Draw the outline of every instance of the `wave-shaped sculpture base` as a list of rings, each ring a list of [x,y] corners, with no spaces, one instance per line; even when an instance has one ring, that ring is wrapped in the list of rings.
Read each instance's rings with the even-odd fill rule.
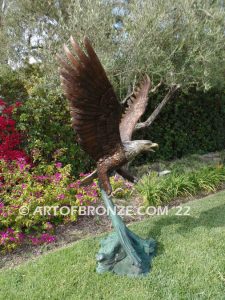
[[[101,241],[101,247],[96,257],[98,264],[96,269],[98,273],[103,273],[109,271],[113,272],[120,275],[127,275],[131,276],[146,275],[150,271],[152,258],[155,254],[156,250],[156,243],[153,239],[145,240],[139,237],[126,227],[121,218],[115,213],[114,206],[110,198],[102,188],[101,190],[101,194],[105,204],[108,211],[115,231],[102,240]]]

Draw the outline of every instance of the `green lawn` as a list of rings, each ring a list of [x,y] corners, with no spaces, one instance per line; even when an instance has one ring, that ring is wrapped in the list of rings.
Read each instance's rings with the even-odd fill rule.
[[[150,236],[158,240],[158,253],[154,259],[151,273],[143,278],[136,278],[121,277],[109,273],[102,275],[95,274],[95,255],[99,248],[98,243],[100,238],[91,238],[77,242],[70,246],[45,255],[13,269],[3,270],[0,275],[0,299],[60,299],[158,299],[162,300],[205,299],[225,299],[225,191],[218,194],[184,204],[184,206],[190,206],[190,216],[179,216],[175,215],[176,210],[171,210],[168,216],[155,216],[143,222],[135,224],[131,227],[135,232],[144,237]]]

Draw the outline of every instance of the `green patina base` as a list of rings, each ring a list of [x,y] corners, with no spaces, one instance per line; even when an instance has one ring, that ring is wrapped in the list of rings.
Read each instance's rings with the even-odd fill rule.
[[[136,266],[131,257],[127,255],[121,244],[116,232],[112,232],[114,233],[109,234],[106,238],[101,240],[101,247],[96,257],[98,264],[96,269],[98,273],[102,273],[110,271],[119,275],[127,275],[131,276],[146,275],[150,271],[151,263],[152,259],[155,254],[156,243],[153,239],[145,240],[137,236],[133,237],[130,237],[132,244],[138,255],[141,259],[141,263]]]
[[[109,272],[108,271],[121,275],[137,276],[142,275],[146,275],[150,271],[152,259],[156,252],[156,243],[153,239],[145,240],[141,238],[128,229],[125,225],[121,218],[115,213],[114,206],[112,202],[110,197],[101,189],[102,198],[105,204],[112,222],[115,231],[102,240],[101,241],[101,247],[96,257],[98,263],[96,271],[99,273]]]

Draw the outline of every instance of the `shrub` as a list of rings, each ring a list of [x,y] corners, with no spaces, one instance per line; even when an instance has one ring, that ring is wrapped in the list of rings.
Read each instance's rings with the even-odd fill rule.
[[[10,163],[0,159],[0,168],[1,172],[0,185],[0,250],[8,251],[13,249],[23,243],[28,242],[34,245],[53,242],[55,238],[53,234],[55,226],[59,224],[65,224],[69,222],[76,222],[79,213],[77,209],[81,206],[95,205],[99,197],[99,190],[95,180],[90,186],[80,188],[80,180],[75,181],[74,177],[71,174],[71,169],[70,165],[62,166],[61,162],[52,163],[47,165],[42,163],[36,166],[32,166],[23,160],[19,160]],[[130,192],[131,186],[118,177],[114,177],[116,178],[111,180],[114,189],[119,188],[117,196],[127,196]],[[82,178],[88,174],[80,174]],[[50,207],[50,211],[46,211],[46,207]]]
[[[61,215],[59,208],[66,207],[85,205],[96,202],[98,197],[98,192],[95,181],[90,187],[79,188],[79,182],[75,182],[73,178],[70,174],[71,170],[69,165],[62,167],[60,163],[37,167],[33,168],[28,164],[21,160],[12,163],[8,163],[0,160],[1,177],[0,186],[1,184],[0,197],[1,201],[0,214],[0,231],[3,236],[1,239],[1,246],[5,249],[11,249],[22,242],[21,234],[25,234],[26,238],[32,237],[31,242],[35,240],[37,244],[39,240],[44,241],[42,234],[46,233],[46,227],[49,223],[52,226],[77,220],[77,211],[68,215]],[[52,207],[58,207],[56,213],[52,211],[50,214],[43,212],[42,208],[47,206]],[[26,214],[21,213],[21,207],[26,207]],[[37,206],[39,209],[37,212]]]
[[[26,88],[23,81],[21,74],[18,68],[15,69],[17,70],[13,70],[7,65],[1,65],[0,80],[0,97],[2,97],[6,102],[6,103],[10,104],[14,103],[19,100],[26,99],[28,95],[27,92]]]
[[[225,182],[225,166],[207,166],[194,171],[190,171],[185,173],[180,173],[172,172],[171,174],[164,177],[158,177],[158,173],[154,172],[147,176],[144,176],[142,180],[137,184],[137,189],[139,193],[143,196],[146,205],[160,205],[168,202],[178,197],[193,196],[200,192],[210,193],[215,191],[221,184]]]
[[[61,152],[60,160],[64,165],[69,164],[71,165],[73,174],[78,177],[80,173],[90,170],[92,163],[90,159],[81,149],[79,145],[76,141],[76,136],[71,125],[70,116],[68,109],[67,100],[62,95],[60,87],[57,89],[44,80],[43,74],[44,70],[39,66],[28,66],[24,71],[26,78],[24,84],[27,90],[28,96],[24,102],[20,109],[20,114],[17,120],[17,124],[18,128],[26,132],[26,142],[24,146],[27,152],[31,155],[33,151],[38,151],[45,161],[49,163],[53,160],[56,152]]]
[[[160,159],[167,160],[180,158],[186,155],[195,154],[201,154],[215,151],[219,151],[225,148],[225,93],[213,91],[203,93],[193,88],[188,94],[182,93],[176,95],[176,99],[173,99],[161,112],[150,128],[136,133],[136,138],[150,139],[151,140],[158,143],[160,147],[153,155],[148,155],[144,154],[138,157],[135,162],[137,164],[141,164],[147,161]],[[162,91],[162,95],[160,96],[153,95],[149,100],[149,104],[145,115],[142,120],[145,120],[158,104],[165,91]]]

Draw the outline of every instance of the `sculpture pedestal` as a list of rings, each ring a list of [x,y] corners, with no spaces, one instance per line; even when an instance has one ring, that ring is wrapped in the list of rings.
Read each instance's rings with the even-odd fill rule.
[[[152,259],[155,254],[156,250],[156,243],[153,239],[145,240],[141,238],[128,229],[125,225],[120,217],[115,213],[114,206],[111,200],[107,195],[104,190],[101,189],[102,198],[104,201],[113,225],[115,232],[111,233],[105,238],[101,240],[101,247],[96,257],[98,263],[96,271],[99,273],[103,273],[109,271],[121,275],[127,275],[131,276],[146,275],[150,271],[151,263]]]
[[[133,243],[134,248],[138,254],[141,259],[141,264],[137,266],[134,264],[132,259],[124,250],[120,242],[116,232],[112,232],[114,233],[109,234],[106,238],[101,240],[101,247],[96,257],[98,264],[96,269],[98,273],[103,273],[109,271],[121,275],[127,275],[131,276],[146,275],[150,271],[151,263],[152,259],[155,254],[155,248],[156,244],[153,239],[148,240],[144,240],[138,237],[138,239],[130,239]]]

